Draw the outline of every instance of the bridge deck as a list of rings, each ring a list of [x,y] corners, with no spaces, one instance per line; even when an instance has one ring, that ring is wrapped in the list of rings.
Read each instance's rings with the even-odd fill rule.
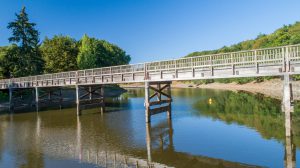
[[[128,65],[115,66],[66,72],[16,78],[6,79],[0,80],[0,89],[6,89],[10,87],[15,88],[48,87],[59,86],[82,85],[105,84],[114,84],[140,82],[153,81],[163,81],[186,80],[207,79],[226,78],[245,77],[268,76],[278,76],[286,74],[300,74],[300,44],[294,45],[270,48],[244,51],[218,54],[190,57],[179,59]]]

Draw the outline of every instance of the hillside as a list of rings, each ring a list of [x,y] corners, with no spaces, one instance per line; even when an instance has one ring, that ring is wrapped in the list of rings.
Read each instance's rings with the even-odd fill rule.
[[[186,56],[187,57],[197,56],[202,55],[213,54],[231,52],[253,49],[272,47],[280,46],[285,45],[289,45],[296,44],[300,43],[300,22],[296,22],[295,24],[287,25],[285,25],[274,32],[270,34],[266,35],[267,34],[262,34],[258,35],[255,39],[251,40],[247,40],[230,46],[225,46],[219,49],[214,50],[200,51],[191,53]]]
[[[285,25],[272,33],[267,35],[266,34],[262,34],[258,35],[255,39],[251,40],[247,40],[230,46],[225,46],[219,49],[213,50],[200,51],[191,53],[185,56],[186,57],[200,56],[203,55],[214,54],[230,52],[234,52],[244,50],[273,47],[286,45],[299,44],[300,42],[300,22],[296,22],[296,23],[289,25]],[[200,84],[203,83],[210,83],[215,82],[226,83],[235,82],[240,84],[247,83],[252,81],[261,82],[267,79],[272,79],[275,77],[252,77],[250,78],[239,78],[229,79],[201,80],[193,81],[192,83]],[[294,79],[296,80],[300,80],[300,76],[295,74]]]

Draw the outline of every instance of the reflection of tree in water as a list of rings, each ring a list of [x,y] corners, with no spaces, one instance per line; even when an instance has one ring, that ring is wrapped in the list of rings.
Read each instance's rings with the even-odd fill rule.
[[[142,88],[132,88],[134,89],[130,88],[125,89],[128,91],[124,94],[127,95],[129,97],[144,97],[145,90]]]
[[[176,152],[173,142],[173,131],[172,120],[167,120],[169,121],[164,121],[157,124],[156,125],[146,124],[146,138],[147,148],[148,160],[151,164],[152,161],[166,164],[170,166],[178,167],[199,168],[197,167],[224,168],[233,168],[260,167],[253,165],[249,165],[236,162],[232,162],[220,159],[213,158],[202,156],[195,156],[187,153],[181,152]]]
[[[263,138],[268,139],[274,138],[282,142],[286,141],[285,140],[284,115],[281,111],[281,104],[280,100],[278,100],[266,97],[260,94],[252,94],[244,92],[222,92],[222,94],[213,95],[213,96],[206,99],[195,102],[193,106],[197,111],[193,114],[198,115],[207,116],[216,119],[224,121],[229,124],[234,123],[252,128],[256,130],[261,134]],[[297,105],[293,114],[293,139],[296,145],[300,147],[300,123],[298,122],[300,119],[300,109]]]

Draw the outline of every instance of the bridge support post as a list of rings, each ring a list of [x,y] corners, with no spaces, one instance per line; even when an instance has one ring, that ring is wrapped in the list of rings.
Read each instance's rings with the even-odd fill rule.
[[[150,95],[149,88],[149,82],[145,82],[145,119],[146,123],[149,123],[151,120],[150,116],[150,112],[149,97],[149,93]]]
[[[20,108],[28,106],[32,106],[32,97],[33,95],[31,94],[32,90],[32,88],[14,88],[10,87],[8,88],[9,98],[9,111],[12,112],[17,108]]]
[[[91,106],[96,105],[98,108],[100,104],[100,110],[101,114],[103,113],[105,109],[104,96],[104,89],[103,85],[98,86],[94,85],[94,86],[76,85],[76,98],[77,110],[77,114],[78,116],[82,114],[82,110],[85,109],[87,109],[88,106]]]
[[[293,98],[292,97],[292,86],[290,82],[290,78],[289,74],[284,74],[283,79],[283,92],[282,107],[282,111],[286,113],[288,113],[293,112],[293,108],[292,103],[291,104]]]
[[[168,119],[169,118],[171,118],[171,104],[172,100],[171,95],[171,82],[169,81],[166,81],[162,82],[145,82],[145,120],[148,124],[151,120],[151,116],[159,113],[166,112],[167,112]],[[150,89],[153,93],[151,96],[150,93]]]

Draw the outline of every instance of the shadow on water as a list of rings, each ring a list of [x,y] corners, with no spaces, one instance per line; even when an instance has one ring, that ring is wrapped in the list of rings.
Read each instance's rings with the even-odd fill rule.
[[[174,100],[172,109],[174,113],[172,120],[167,120],[165,116],[158,115],[151,124],[145,124],[144,117],[143,98],[144,94],[143,89],[131,89],[117,97],[111,98],[106,101],[108,113],[101,114],[90,114],[77,117],[75,108],[51,109],[42,109],[43,113],[29,112],[22,114],[23,110],[14,114],[4,114],[0,116],[0,167],[54,167],[93,167],[97,165],[101,167],[135,167],[138,161],[140,167],[147,167],[149,163],[155,167],[213,167],[259,167],[246,160],[247,164],[243,162],[230,160],[191,153],[187,148],[186,151],[179,150],[181,142],[177,138],[185,135],[175,129],[186,126],[178,124],[181,119],[190,115],[196,119],[204,117],[223,122],[229,125],[240,125],[257,131],[263,138],[268,140],[272,139],[284,144],[282,163],[287,167],[295,167],[296,155],[296,147],[300,147],[300,134],[299,115],[300,111],[297,106],[291,121],[293,137],[285,136],[286,127],[284,114],[280,112],[280,101],[259,95],[255,95],[243,92],[230,92],[194,89],[172,89]]]

